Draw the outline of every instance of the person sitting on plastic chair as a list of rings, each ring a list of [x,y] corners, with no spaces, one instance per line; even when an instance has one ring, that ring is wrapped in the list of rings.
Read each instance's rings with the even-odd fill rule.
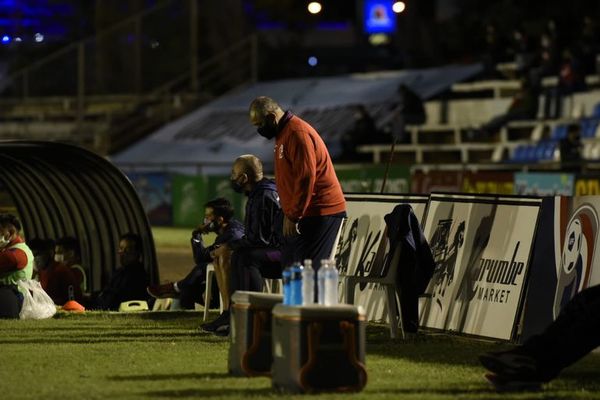
[[[27,242],[34,256],[34,268],[36,269],[40,285],[53,301],[57,305],[64,305],[68,300],[82,301],[82,295],[78,279],[75,274],[74,270],[59,262],[55,261],[54,256],[55,242],[51,239],[46,239],[34,238]]]
[[[204,206],[205,210],[203,224],[192,232],[191,244],[195,265],[186,277],[176,282],[171,282],[160,285],[150,286],[146,289],[150,295],[156,298],[179,298],[181,307],[185,309],[193,309],[196,303],[205,304],[204,295],[207,263],[224,264],[225,260],[215,260],[211,254],[217,247],[242,238],[244,234],[244,226],[237,220],[233,218],[234,210],[230,202],[224,198],[217,198],[208,202]],[[212,246],[206,246],[203,241],[202,235],[212,232],[216,232],[217,236]],[[215,308],[219,300],[217,295],[210,299],[206,299],[209,304],[204,306]],[[222,275],[216,274],[218,284],[222,286]],[[211,293],[217,293],[216,289]]]
[[[245,216],[245,234],[243,238],[233,241],[214,250],[212,255],[216,258],[231,256],[230,263],[215,264],[215,271],[221,270],[226,277],[224,286],[219,281],[219,288],[224,304],[224,311],[215,321],[201,325],[201,329],[224,336],[229,333],[229,309],[231,295],[237,290],[262,291],[263,283],[263,278],[281,278],[282,267],[280,262],[281,256],[280,248],[283,216],[279,202],[279,196],[274,181],[263,176],[263,169],[261,160],[253,155],[244,155],[237,158],[233,164],[231,178],[232,188],[239,193],[245,193],[248,197]]]
[[[31,251],[19,233],[21,229],[21,224],[18,218],[11,214],[0,214],[0,318],[8,318],[17,319],[21,310],[23,300],[23,296],[17,287],[17,281],[25,279],[31,279],[33,274],[33,268],[34,258]]]
[[[55,261],[61,263],[72,270],[82,294],[87,297],[90,295],[88,290],[87,275],[86,271],[81,264],[81,254],[79,242],[76,238],[69,236],[65,236],[56,241],[54,253],[54,257]]]
[[[113,273],[109,283],[100,293],[96,300],[96,307],[100,309],[111,310],[118,310],[121,303],[132,300],[147,300],[148,296],[146,290],[149,280],[148,274],[146,271],[142,262],[142,241],[139,235],[132,233],[126,233],[120,237],[118,254],[120,265]]]
[[[499,391],[539,390],[542,383],[548,382],[555,378],[565,368],[579,360],[600,345],[600,284],[584,290],[576,295],[564,306],[556,320],[549,325],[541,334],[530,337],[522,345],[507,351],[482,354],[479,358],[484,367],[490,371],[485,378]]]

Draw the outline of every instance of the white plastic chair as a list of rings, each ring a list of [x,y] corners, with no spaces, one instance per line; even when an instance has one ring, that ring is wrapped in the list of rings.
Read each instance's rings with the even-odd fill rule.
[[[213,263],[208,263],[206,269],[206,281],[205,288],[204,305],[205,303],[204,309],[203,320],[206,320],[207,318],[210,306],[210,301],[212,293],[212,284],[215,272]],[[220,312],[223,313],[223,301],[220,293],[219,292],[220,306]]]

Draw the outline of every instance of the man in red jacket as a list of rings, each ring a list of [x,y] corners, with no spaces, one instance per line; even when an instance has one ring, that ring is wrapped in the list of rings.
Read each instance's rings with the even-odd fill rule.
[[[321,259],[330,259],[339,228],[346,214],[346,205],[341,187],[334,170],[330,155],[322,139],[313,127],[289,111],[284,111],[272,98],[262,96],[252,100],[249,111],[250,122],[256,127],[259,134],[268,139],[275,138],[274,158],[275,178],[282,208],[284,212],[283,234],[286,241],[282,254],[282,263],[285,267],[296,261],[302,261],[307,258],[313,260],[313,265],[319,269]]]

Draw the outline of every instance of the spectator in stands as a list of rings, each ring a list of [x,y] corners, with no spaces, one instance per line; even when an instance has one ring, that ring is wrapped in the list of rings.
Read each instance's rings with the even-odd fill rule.
[[[21,224],[18,218],[11,214],[0,214],[0,318],[9,318],[14,319],[19,317],[23,301],[23,296],[19,291],[17,284],[18,280],[31,279],[33,270],[34,257],[31,251],[19,233],[21,229]]]
[[[554,119],[562,117],[562,105],[564,97],[586,89],[585,75],[582,69],[580,56],[570,49],[563,53],[563,58],[559,72],[557,86],[546,89],[545,98],[544,117]]]
[[[252,101],[249,111],[250,122],[256,127],[259,134],[268,139],[275,138],[274,164],[277,186],[284,215],[283,234],[286,239],[282,255],[282,265],[287,266],[296,261],[312,258],[314,266],[319,269],[321,259],[329,259],[340,227],[346,215],[345,199],[326,146],[316,130],[306,122],[289,111],[284,112],[274,100],[268,97],[258,97]]]
[[[34,256],[34,263],[37,270],[40,283],[42,287],[54,302],[56,305],[64,305],[68,300],[82,301],[82,295],[79,282],[74,270],[59,262],[55,261],[54,256],[55,242],[50,239],[43,239],[35,238],[29,241],[29,245]]]
[[[79,242],[74,237],[66,236],[57,240],[55,247],[55,261],[59,262],[72,269],[83,294],[88,295],[87,275],[85,270],[80,263],[81,263],[81,258]]]
[[[412,90],[406,84],[399,84],[397,91],[397,99],[391,111],[392,120],[385,126],[384,131],[389,133],[397,141],[401,143],[410,143],[410,136],[406,131],[406,125],[420,125],[425,123],[426,119],[426,114],[422,99]]]
[[[492,373],[485,376],[498,391],[519,390],[538,390],[542,383],[548,382],[553,379],[565,368],[579,360],[600,345],[600,286],[596,285],[580,292],[563,308],[556,320],[552,323],[540,334],[531,337],[522,345],[507,351],[483,354],[479,358],[484,367]]]
[[[495,24],[489,21],[485,26],[485,48],[483,56],[483,61],[485,73],[485,76],[490,79],[497,79],[500,77],[498,72],[496,69],[496,65],[507,60],[506,48],[507,48],[506,40],[499,33]]]
[[[569,130],[566,137],[560,141],[559,145],[561,168],[562,171],[579,172],[581,168],[581,138],[578,130],[570,129]]]
[[[120,237],[118,254],[120,265],[113,273],[109,283],[100,293],[96,300],[96,307],[100,309],[111,310],[117,310],[122,302],[134,300],[147,300],[148,296],[146,290],[149,282],[149,278],[142,262],[142,241],[139,235],[132,233],[126,233]]]
[[[545,31],[540,38],[540,47],[537,53],[534,64],[531,69],[529,77],[532,84],[541,86],[542,80],[544,77],[557,75],[560,64],[560,54],[558,44],[552,32]]]
[[[213,262],[213,257],[209,254],[218,247],[231,241],[241,239],[244,234],[244,227],[240,222],[233,218],[234,210],[230,202],[224,198],[217,198],[208,202],[204,206],[204,222],[192,232],[191,243],[195,265],[185,278],[177,282],[158,285],[148,287],[148,293],[155,298],[180,298],[180,304],[185,309],[194,309],[195,303],[204,304],[204,293],[206,282],[206,268],[208,263]],[[220,285],[215,287],[213,300],[208,298],[210,306],[218,306],[218,287],[222,287],[223,274],[217,274],[217,281]],[[216,233],[217,237],[211,246],[206,246],[203,241],[202,235],[212,232]]]
[[[517,73],[523,76],[531,67],[534,57],[534,51],[529,36],[522,27],[516,27],[512,33],[512,43],[509,52],[513,54],[514,60],[516,67]]]
[[[582,23],[582,29],[578,46],[581,52],[582,58],[582,67],[584,74],[596,74],[600,75],[600,66],[598,62],[600,55],[600,30],[595,19],[589,16],[585,16]]]
[[[282,216],[277,189],[273,180],[264,177],[261,159],[253,155],[242,155],[236,159],[232,167],[231,184],[234,191],[245,194],[248,198],[245,213],[245,235],[240,239],[230,241],[215,249],[212,253],[213,258],[230,257],[230,264],[224,263],[220,267],[224,269],[222,273],[231,280],[224,279],[225,284],[219,287],[226,309],[215,321],[201,325],[202,330],[213,331],[221,335],[227,335],[229,331],[229,314],[230,296],[237,290],[262,291],[263,278],[281,278],[281,244]]]
[[[349,130],[345,132],[341,139],[342,153],[340,157],[340,161],[346,161],[355,162],[368,160],[370,156],[366,154],[359,154],[357,151],[357,146],[376,143],[385,143],[389,142],[389,136],[381,135],[377,129],[374,121],[364,105],[358,105],[355,110],[354,117],[354,124]]]
[[[469,139],[474,140],[480,138],[488,138],[497,133],[500,129],[511,121],[520,120],[536,119],[538,109],[539,87],[528,78],[521,79],[521,88],[513,97],[508,109],[505,113],[497,116],[493,118],[488,122],[484,124],[477,130],[472,130],[468,132]]]

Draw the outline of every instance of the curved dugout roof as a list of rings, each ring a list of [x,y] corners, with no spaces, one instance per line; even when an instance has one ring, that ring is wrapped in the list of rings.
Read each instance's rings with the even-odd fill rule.
[[[55,239],[65,236],[72,236],[78,239],[81,247],[82,265],[87,269],[92,291],[98,291],[106,284],[118,262],[118,238],[126,232],[138,233],[142,238],[144,263],[152,282],[158,282],[158,272],[155,250],[150,226],[145,212],[132,184],[122,172],[107,160],[85,149],[70,145],[52,142],[0,141],[0,183],[12,198],[23,225],[24,234],[28,240],[35,237]]]

